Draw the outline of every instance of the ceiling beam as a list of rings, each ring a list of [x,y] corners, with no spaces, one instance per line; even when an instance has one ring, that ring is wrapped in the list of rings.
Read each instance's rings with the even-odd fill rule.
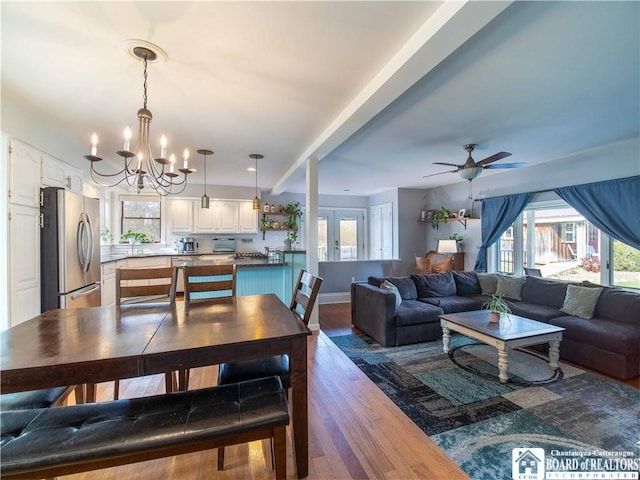
[[[293,180],[303,173],[306,160],[313,155],[320,160],[330,153],[419,80],[433,69],[510,5],[513,1],[501,1],[489,2],[468,0],[470,1],[445,1],[429,18],[365,87],[291,165],[282,177],[274,185],[270,193],[277,195],[286,190],[288,180]]]

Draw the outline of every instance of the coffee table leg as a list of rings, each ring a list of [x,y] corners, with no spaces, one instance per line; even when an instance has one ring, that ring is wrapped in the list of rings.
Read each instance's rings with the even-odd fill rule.
[[[442,336],[443,342],[443,351],[446,353],[450,352],[449,351],[450,337],[450,329],[447,327],[443,326],[442,328],[443,332],[443,338]]]
[[[506,348],[507,347],[503,347],[498,349],[498,358],[499,378],[502,383],[507,383],[508,379],[508,352]]]
[[[556,340],[549,340],[549,365],[553,370],[557,370],[559,367],[558,363],[559,359],[559,349],[560,341]]]

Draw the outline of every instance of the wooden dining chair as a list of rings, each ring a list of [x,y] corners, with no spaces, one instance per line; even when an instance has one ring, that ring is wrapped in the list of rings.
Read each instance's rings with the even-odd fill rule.
[[[184,300],[187,307],[194,303],[224,297],[236,297],[236,264],[230,265],[208,265],[184,266]]]
[[[174,304],[177,281],[177,267],[160,267],[156,268],[116,269],[116,305],[147,302]],[[165,372],[165,387],[167,394],[177,389],[177,372]],[[114,399],[119,399],[119,380],[115,380]]]
[[[184,301],[187,308],[193,304],[210,301],[215,298],[236,297],[236,276],[237,268],[235,263],[231,265],[200,265],[186,266],[183,268],[184,274]],[[178,390],[188,390],[190,373],[189,369],[177,370],[177,386]]]
[[[219,365],[218,380],[218,385],[222,385],[277,375],[281,378],[283,387],[288,390],[291,385],[290,378],[289,357],[286,353],[262,359],[224,363]],[[302,269],[299,274],[292,296],[289,309],[307,326],[314,307],[323,279]],[[218,447],[218,470],[222,470],[224,466],[224,447]],[[273,461],[273,450],[272,452],[272,463]]]

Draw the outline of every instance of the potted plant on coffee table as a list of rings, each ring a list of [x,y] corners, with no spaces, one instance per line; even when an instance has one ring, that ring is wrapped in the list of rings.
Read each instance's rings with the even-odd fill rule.
[[[511,311],[506,300],[503,299],[503,294],[492,294],[490,301],[483,304],[482,308],[485,309],[490,310],[490,323],[495,323],[499,322],[502,315],[503,314],[507,315],[511,313]]]

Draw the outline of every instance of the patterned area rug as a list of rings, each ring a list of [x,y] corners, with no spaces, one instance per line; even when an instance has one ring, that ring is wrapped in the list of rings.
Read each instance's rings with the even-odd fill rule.
[[[473,479],[510,479],[579,478],[554,476],[553,472],[604,471],[637,472],[640,423],[640,394],[638,390],[564,364],[556,375],[544,359],[534,354],[516,351],[509,355],[509,382],[505,385],[498,380],[497,357],[495,349],[459,334],[452,335],[453,359],[443,352],[441,341],[389,348],[384,348],[364,334],[329,337],[348,357]],[[532,457],[540,464],[521,472],[518,478],[519,458],[523,466]],[[603,476],[597,478],[623,478],[616,476]]]

